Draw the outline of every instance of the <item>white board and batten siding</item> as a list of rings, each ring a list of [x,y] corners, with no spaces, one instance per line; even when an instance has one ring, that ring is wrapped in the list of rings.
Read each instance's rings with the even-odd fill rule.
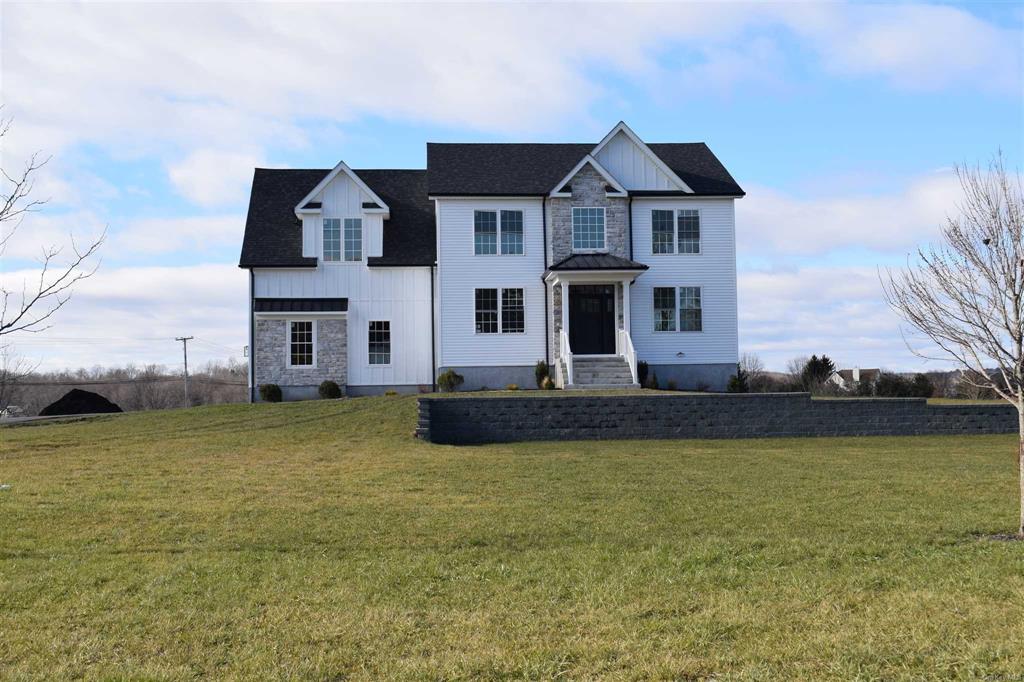
[[[438,198],[435,205],[439,229],[438,244],[438,341],[439,367],[527,366],[545,358],[545,288],[541,278],[544,271],[543,216],[540,198],[511,198]],[[476,288],[523,288],[524,295],[525,332],[520,334],[477,334],[475,323],[475,292]],[[503,209],[523,211],[523,255],[474,255],[474,212],[478,210],[499,211]]]
[[[356,262],[322,262],[314,269],[254,269],[254,296],[258,298],[347,298],[348,384],[354,386],[405,385],[430,385],[432,381],[431,275],[429,267],[385,268],[368,268],[365,258],[381,255],[383,220],[381,214],[365,214],[361,203],[373,200],[344,173],[339,173],[314,200],[322,203],[321,214],[303,214],[303,256],[321,258],[323,218],[362,218],[363,234],[363,260]],[[368,352],[369,321],[389,321],[391,333],[391,364],[370,366]]]
[[[618,132],[597,152],[595,159],[623,186],[629,190],[667,190],[676,191],[681,188],[641,149],[623,132]]]
[[[738,359],[736,263],[735,240],[735,215],[733,199],[644,199],[636,198],[632,207],[634,260],[649,265],[650,269],[637,278],[631,289],[631,336],[639,357],[652,364],[736,363]],[[653,289],[657,287],[675,287],[696,286],[701,287],[703,332],[654,332]],[[652,209],[696,209],[700,211],[701,241],[701,254],[652,254]]]

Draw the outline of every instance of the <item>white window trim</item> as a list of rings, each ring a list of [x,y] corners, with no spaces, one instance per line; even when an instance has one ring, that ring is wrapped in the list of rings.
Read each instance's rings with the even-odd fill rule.
[[[490,337],[525,336],[528,331],[527,298],[529,289],[525,286],[519,285],[506,286],[500,285],[492,286],[474,286],[471,291],[471,298],[473,314],[472,319],[472,324],[474,335],[484,337]],[[476,289],[491,289],[497,289],[497,316],[498,332],[481,332],[476,330]],[[503,328],[502,313],[503,293],[504,289],[521,289],[523,293],[523,330],[519,332],[505,332]]]
[[[490,258],[501,256],[521,257],[526,255],[527,251],[526,246],[526,213],[524,209],[520,208],[499,208],[494,209],[484,208],[477,208],[473,210],[473,218],[471,228],[472,233],[471,246],[472,253],[474,257]],[[522,244],[523,248],[521,253],[505,253],[502,248],[502,238],[504,226],[501,216],[502,211],[513,211],[521,213],[523,217]],[[476,232],[475,228],[476,224],[476,214],[481,212],[496,213],[496,250],[494,254],[480,253],[476,253]]]
[[[574,206],[571,211],[570,232],[570,239],[571,253],[590,254],[608,253],[607,224],[607,212],[606,207],[596,206]],[[597,249],[577,249],[575,246],[575,216],[577,210],[592,210],[597,209],[601,210],[603,219],[602,223],[604,247]]]
[[[319,236],[320,263],[329,266],[356,266],[366,263],[366,233],[363,216],[329,216],[321,218],[321,226]],[[356,219],[360,220],[361,250],[361,258],[358,260],[345,260],[345,220]],[[339,256],[339,260],[333,261],[327,261],[325,257],[324,238],[324,222],[327,220],[339,220],[339,226],[340,248]]]
[[[367,320],[366,329],[367,334],[366,336],[367,342],[366,368],[389,368],[392,366],[394,357],[392,340],[394,335],[394,327],[390,319],[374,319]],[[370,322],[387,322],[389,333],[389,349],[388,354],[391,361],[387,363],[370,363]]]
[[[316,369],[318,357],[318,325],[316,319],[308,318],[289,318],[285,320],[286,345],[285,346],[285,357],[286,367],[290,369]],[[312,364],[308,365],[293,365],[291,361],[291,347],[292,343],[291,326],[292,322],[311,322],[313,354],[312,355]]]
[[[703,307],[704,299],[703,286],[694,284],[670,285],[663,285],[653,284],[650,295],[648,299],[651,318],[651,331],[655,334],[701,334],[705,333],[705,326],[703,323]],[[682,330],[680,310],[680,289],[684,287],[695,288],[700,292],[701,308],[701,330]],[[654,288],[672,288],[674,292],[675,330],[659,330],[655,329],[656,319],[656,310],[654,306]]]
[[[695,257],[702,256],[704,253],[703,245],[704,229],[703,208],[666,208],[652,207],[650,210],[650,234],[651,256],[656,257],[674,256]],[[678,225],[679,213],[684,210],[697,211],[699,224],[699,230],[698,253],[683,253],[679,252]],[[672,244],[672,251],[661,253],[654,252],[653,227],[653,211],[671,211],[673,215]]]

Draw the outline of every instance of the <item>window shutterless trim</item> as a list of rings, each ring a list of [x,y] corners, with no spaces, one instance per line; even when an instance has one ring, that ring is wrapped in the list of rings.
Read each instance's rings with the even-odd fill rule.
[[[524,208],[503,208],[499,207],[492,209],[473,209],[473,255],[486,257],[493,256],[526,256],[526,232],[525,225],[526,221]],[[495,215],[495,240],[493,253],[481,253],[477,251],[477,215],[482,213],[491,213]],[[520,249],[519,253],[506,252],[504,237],[506,232],[505,227],[505,214],[519,213],[519,243]]]
[[[391,320],[367,320],[367,362],[366,366],[370,368],[386,367],[390,367],[393,362],[392,333]],[[372,336],[375,332],[373,328],[373,324],[382,324],[387,325],[386,331],[387,335],[387,354],[388,362],[384,363],[375,363],[371,362],[371,357],[375,353],[371,350],[373,346]],[[377,330],[377,333],[382,333],[386,330]]]
[[[650,212],[650,252],[652,256],[670,256],[674,255],[685,256],[700,256],[704,254],[703,245],[704,228],[703,213],[703,208],[665,208],[651,207]],[[679,247],[679,220],[681,211],[696,211],[698,220],[697,252],[680,252]],[[672,212],[672,251],[656,252],[654,248],[654,212]]]
[[[608,253],[607,232],[607,211],[606,207],[598,206],[583,206],[577,207],[571,207],[571,230],[570,239],[571,253]],[[576,218],[577,212],[585,210],[600,210],[602,218],[601,224],[602,242],[602,247],[576,247]]]
[[[528,288],[521,286],[505,286],[498,285],[494,286],[475,287],[472,289],[473,315],[472,322],[475,335],[484,336],[519,336],[527,334],[527,308],[526,304]],[[523,326],[522,331],[505,331],[503,321],[504,292],[510,290],[519,290],[522,294],[522,304]],[[477,291],[491,291],[495,291],[497,316],[496,318],[496,331],[478,331],[477,326],[477,314],[481,311],[477,306]],[[490,313],[492,309],[488,309],[483,312]]]
[[[291,369],[317,369],[318,343],[318,327],[317,320],[313,318],[302,317],[286,318],[285,323],[286,344],[285,342],[285,356],[286,368]],[[312,363],[307,365],[296,365],[292,364],[292,324],[298,322],[309,322],[311,326],[312,356]]]
[[[705,332],[703,321],[703,304],[704,300],[703,289],[703,285],[697,285],[689,284],[687,285],[678,285],[652,286],[651,295],[649,301],[652,325],[651,327],[652,333],[657,334],[683,333],[688,334],[701,334]],[[697,330],[686,330],[682,329],[682,320],[680,304],[681,303],[680,288],[690,288],[697,289],[701,305],[699,309],[701,313],[701,329]],[[674,295],[674,306],[675,328],[671,330],[658,330],[655,328],[657,321],[657,312],[659,309],[654,306],[654,289],[673,289]]]

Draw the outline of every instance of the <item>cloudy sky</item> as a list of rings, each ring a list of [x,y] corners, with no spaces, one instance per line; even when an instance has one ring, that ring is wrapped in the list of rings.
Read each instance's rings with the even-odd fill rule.
[[[17,288],[34,266],[40,246],[109,231],[99,269],[43,334],[15,338],[16,350],[49,368],[180,361],[179,335],[197,336],[191,355],[198,361],[239,357],[246,340],[246,275],[236,267],[253,166],[330,168],[341,158],[354,167],[424,168],[426,141],[597,141],[621,118],[648,142],[706,141],[749,193],[738,205],[741,347],[779,370],[794,356],[825,352],[841,363],[915,370],[924,365],[905,349],[897,321],[881,302],[877,268],[901,264],[914,246],[932,240],[945,214],[955,211],[957,188],[950,171],[953,163],[984,161],[1000,148],[1015,167],[1024,160],[1024,12],[1019,4],[806,4],[563,5],[65,4],[0,4],[0,99],[15,124],[2,149],[3,168],[15,171],[32,150],[53,156],[36,183],[36,196],[50,202],[22,224],[2,261],[2,281]]]

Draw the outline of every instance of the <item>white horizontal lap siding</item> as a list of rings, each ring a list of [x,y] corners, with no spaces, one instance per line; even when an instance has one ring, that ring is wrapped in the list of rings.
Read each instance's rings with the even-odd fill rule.
[[[545,305],[543,235],[541,199],[446,198],[437,200],[439,232],[438,268],[440,357],[439,366],[529,366],[545,357],[544,309]],[[476,334],[475,329],[475,292],[477,288],[523,288],[525,304],[525,334]],[[524,251],[522,256],[506,255],[478,256],[474,254],[474,210],[522,210]]]
[[[634,259],[649,266],[649,270],[639,276],[631,288],[631,335],[639,358],[653,364],[671,364],[734,363],[738,361],[738,333],[734,199],[635,199],[632,206]],[[651,223],[651,209],[698,209],[701,213],[701,254],[652,254]],[[653,332],[653,291],[654,287],[675,287],[700,286],[702,291],[702,332]]]
[[[619,132],[599,151],[596,157],[599,163],[625,187],[630,190],[679,190],[674,182],[650,159],[648,155],[623,133]]]
[[[371,269],[361,263],[349,265],[324,265],[312,270],[286,269],[255,269],[255,296],[277,298],[349,298],[348,318],[348,385],[395,385],[418,384],[428,385],[432,383],[430,286],[430,269],[424,267]],[[368,357],[368,325],[371,320],[390,320],[392,363],[386,366],[370,365]]]

